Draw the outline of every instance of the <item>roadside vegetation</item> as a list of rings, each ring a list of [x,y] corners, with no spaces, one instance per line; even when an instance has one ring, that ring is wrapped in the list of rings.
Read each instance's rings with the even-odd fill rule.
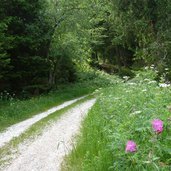
[[[153,78],[157,75],[152,71],[145,71],[141,72],[138,72],[136,77],[133,79],[125,82],[121,82],[113,87],[107,87],[103,89],[95,105],[89,113],[83,124],[81,135],[78,140],[76,147],[72,152],[69,157],[67,157],[62,170],[73,171],[96,171],[119,170],[129,171],[133,170],[137,171],[142,170],[152,171],[161,170],[165,171],[170,170],[171,166],[171,138],[170,134],[171,130],[171,88],[166,86],[158,86],[158,84]],[[163,122],[158,133],[151,123],[157,119]],[[128,146],[129,141],[133,141],[135,144],[134,149],[129,151]]]
[[[62,85],[47,94],[36,97],[32,97],[31,99],[27,99],[23,100],[14,98],[12,97],[7,93],[2,95],[0,99],[0,131],[4,131],[3,130],[11,125],[24,120],[31,117],[32,116],[46,110],[50,108],[58,105],[68,100],[69,100],[85,95],[93,93],[96,89],[111,85],[117,82],[118,78],[104,73],[104,72],[89,71],[89,72],[82,74],[81,73],[81,77],[77,83],[70,84],[66,85]]]

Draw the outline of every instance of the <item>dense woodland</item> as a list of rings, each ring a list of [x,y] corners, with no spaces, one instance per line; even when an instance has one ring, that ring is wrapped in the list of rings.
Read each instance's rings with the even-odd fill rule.
[[[122,76],[127,75],[132,76],[131,70],[153,65],[159,72],[160,76],[167,70],[165,75],[167,80],[171,80],[171,0],[75,0],[0,0],[0,92],[5,91],[17,93],[26,92],[33,94],[37,94],[48,91],[57,85],[77,81],[77,72],[90,66],[98,69],[102,69],[110,73],[117,73]]]

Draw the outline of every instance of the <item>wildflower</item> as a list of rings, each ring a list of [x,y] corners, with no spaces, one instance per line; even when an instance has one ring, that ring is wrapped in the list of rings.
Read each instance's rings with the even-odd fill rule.
[[[152,122],[152,126],[155,132],[159,134],[160,133],[163,131],[163,122],[162,121],[158,119],[154,119]]]
[[[125,81],[129,81],[127,80],[131,77],[127,76],[123,76],[123,78]]]
[[[161,83],[160,82],[159,87],[169,87],[170,85],[171,84]]]
[[[127,93],[132,92],[129,90],[124,91]]]
[[[153,63],[150,67],[150,69],[154,69],[155,65]]]
[[[142,111],[135,111],[129,115],[133,116],[131,115],[136,115],[142,113]]]
[[[135,142],[131,140],[129,140],[126,145],[126,152],[136,152],[137,151],[137,147]]]
[[[136,83],[130,82],[126,84],[130,85],[138,85]]]

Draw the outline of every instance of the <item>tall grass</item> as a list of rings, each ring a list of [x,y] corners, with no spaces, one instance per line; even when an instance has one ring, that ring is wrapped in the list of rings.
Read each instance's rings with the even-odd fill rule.
[[[96,103],[88,115],[88,116],[83,124],[82,133],[78,140],[76,148],[72,152],[66,159],[66,161],[63,166],[63,170],[72,171],[106,171],[111,170],[118,171],[116,170],[127,171],[154,171],[158,170],[167,171],[171,170],[171,113],[168,108],[171,103],[171,88],[160,88],[154,80],[147,79],[142,73],[143,77],[137,77],[130,82],[124,83],[120,83],[112,87],[104,89]],[[151,121],[157,118],[160,119],[164,122],[164,131],[160,134],[156,134],[152,128]],[[136,142],[137,146],[137,151],[133,153],[129,153],[125,152],[125,147],[128,140],[132,140]]]

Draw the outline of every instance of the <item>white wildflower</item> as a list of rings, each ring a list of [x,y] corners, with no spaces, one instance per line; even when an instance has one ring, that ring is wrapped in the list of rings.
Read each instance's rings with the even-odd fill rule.
[[[170,85],[171,84],[161,83],[160,82],[159,87],[169,87]]]
[[[122,98],[115,97],[114,100],[120,100]]]
[[[150,68],[147,66],[143,69],[148,70]]]
[[[150,67],[150,69],[154,69],[155,65],[153,63]]]
[[[129,115],[131,116],[136,115],[142,113],[142,111],[134,111],[134,112]]]
[[[131,90],[127,90],[124,92],[128,93],[132,91]]]
[[[123,76],[124,81],[125,80],[127,80],[131,77],[127,76]]]
[[[130,82],[126,84],[130,85],[138,85],[136,83]]]

